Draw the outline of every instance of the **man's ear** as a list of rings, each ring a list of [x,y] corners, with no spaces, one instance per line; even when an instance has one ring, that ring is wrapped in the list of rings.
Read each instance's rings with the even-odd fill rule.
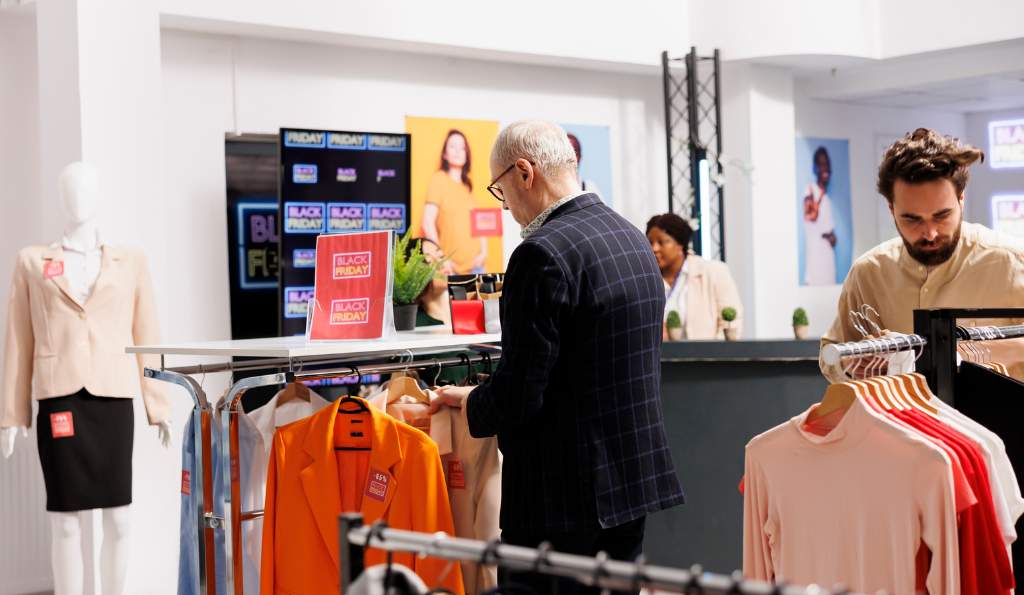
[[[895,216],[893,202],[892,200],[887,201],[890,212],[893,216]]]

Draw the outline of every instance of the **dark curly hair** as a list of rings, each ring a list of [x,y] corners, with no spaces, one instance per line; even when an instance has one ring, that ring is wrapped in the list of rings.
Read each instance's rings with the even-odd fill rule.
[[[688,249],[693,235],[693,230],[689,224],[681,217],[673,213],[667,213],[652,217],[647,223],[645,234],[650,232],[652,228],[658,228],[674,239],[678,243],[683,247],[684,251]]]
[[[935,131],[925,128],[919,128],[894,143],[886,150],[879,168],[877,186],[878,190],[891,204],[894,198],[893,189],[896,180],[902,180],[907,183],[914,184],[941,179],[949,179],[954,186],[958,197],[962,195],[969,179],[968,167],[978,161],[984,161],[984,153],[975,147],[962,143],[956,138],[942,135]]]

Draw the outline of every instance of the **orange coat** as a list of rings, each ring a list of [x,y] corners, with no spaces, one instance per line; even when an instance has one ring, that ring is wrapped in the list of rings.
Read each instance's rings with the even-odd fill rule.
[[[280,428],[275,434],[268,469],[261,570],[261,595],[300,595],[338,592],[339,574],[338,516],[343,510],[342,502],[356,502],[366,524],[382,519],[391,527],[427,533],[441,532],[455,533],[439,451],[427,435],[376,410],[358,415],[339,415],[337,401],[312,416]],[[432,558],[419,558],[413,554],[395,553],[393,562],[411,567],[430,587],[444,587],[459,595],[464,593],[459,565]],[[386,562],[385,552],[370,548],[365,555],[366,567]],[[335,444],[370,446],[369,452],[335,454]],[[358,480],[342,484],[342,478],[365,465],[367,471]],[[348,430],[362,430],[368,434],[363,445],[346,435]],[[354,464],[338,465],[339,455]]]

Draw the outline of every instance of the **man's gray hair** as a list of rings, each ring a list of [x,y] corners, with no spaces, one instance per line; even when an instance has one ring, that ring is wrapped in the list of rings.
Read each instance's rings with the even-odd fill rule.
[[[501,131],[492,150],[492,161],[502,168],[508,167],[520,158],[530,161],[541,174],[548,177],[567,171],[575,172],[577,167],[576,157],[565,130],[557,124],[543,121],[519,121],[511,124]],[[500,170],[491,174],[498,175]]]

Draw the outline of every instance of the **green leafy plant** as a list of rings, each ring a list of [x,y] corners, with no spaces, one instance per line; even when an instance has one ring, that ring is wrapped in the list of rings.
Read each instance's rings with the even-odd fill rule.
[[[737,312],[735,308],[731,307],[725,307],[721,312],[721,316],[723,321],[727,322],[731,322],[735,321],[737,316]]]
[[[674,329],[681,328],[682,324],[680,316],[678,312],[674,310],[669,312],[666,322],[666,327],[670,329]]]
[[[792,323],[794,327],[802,326],[806,326],[809,324],[807,315],[806,311],[802,308],[796,308],[793,313],[792,319]]]
[[[422,250],[422,245],[417,246],[410,250],[408,246],[411,239],[411,230],[400,238],[394,250],[393,261],[394,276],[393,299],[396,305],[410,305],[415,303],[424,290],[434,277],[444,260],[439,260],[432,263],[427,263]]]

